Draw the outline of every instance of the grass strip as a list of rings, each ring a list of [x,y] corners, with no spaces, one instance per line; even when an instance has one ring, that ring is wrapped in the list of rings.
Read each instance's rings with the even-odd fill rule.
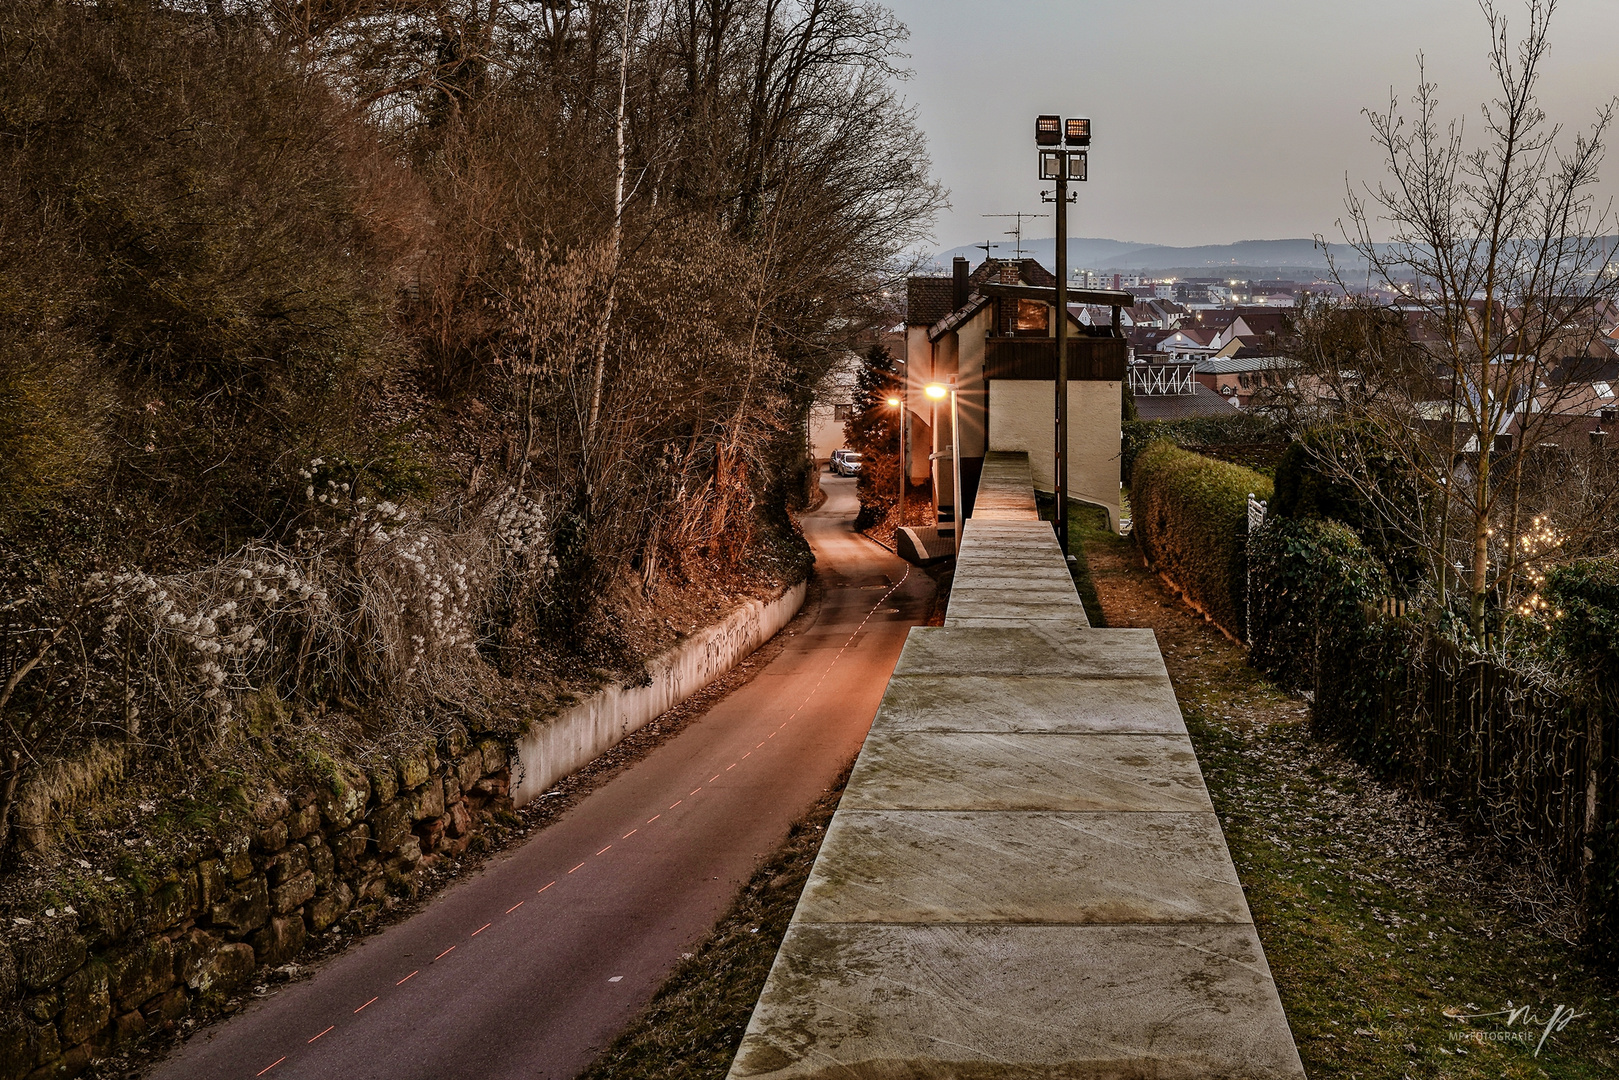
[[[1068,517],[1069,551],[1073,558],[1068,567],[1091,627],[1107,627],[1106,616],[1091,577],[1085,546],[1096,534],[1109,535],[1106,525],[1106,511],[1094,506],[1070,500]],[[1042,520],[1053,520],[1055,497],[1036,492],[1037,510]]]
[[[849,775],[847,768],[807,815],[793,825],[784,844],[755,873],[709,937],[681,962],[645,1009],[579,1078],[583,1080],[714,1080],[726,1076],[770,970]]]

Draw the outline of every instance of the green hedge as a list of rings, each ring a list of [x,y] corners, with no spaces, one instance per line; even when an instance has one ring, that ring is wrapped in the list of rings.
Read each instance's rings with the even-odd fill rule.
[[[1133,475],[1135,461],[1141,452],[1154,441],[1167,440],[1184,448],[1213,448],[1227,446],[1248,446],[1259,443],[1277,443],[1279,448],[1288,441],[1284,429],[1266,417],[1231,409],[1230,416],[1198,416],[1179,419],[1150,421],[1126,420],[1122,425],[1121,478],[1129,480]]]
[[[1271,481],[1256,472],[1181,449],[1166,440],[1150,444],[1135,460],[1130,497],[1133,519],[1132,532],[1150,566],[1170,579],[1199,608],[1220,627],[1239,639],[1245,637],[1245,540],[1248,493],[1267,500],[1272,494]]]
[[[1350,528],[1336,521],[1281,519],[1273,515],[1248,538],[1248,553],[1250,662],[1280,685],[1292,690],[1315,690],[1316,650],[1323,637],[1330,643],[1334,633],[1360,618],[1362,603],[1378,601],[1388,594],[1388,579],[1382,567]]]

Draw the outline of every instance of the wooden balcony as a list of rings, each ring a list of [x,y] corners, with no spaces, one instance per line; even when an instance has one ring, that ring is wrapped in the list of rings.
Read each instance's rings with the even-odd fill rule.
[[[985,339],[984,378],[988,380],[1054,381],[1056,377],[1056,345],[1055,338],[989,337]],[[1123,339],[1106,337],[1078,337],[1068,339],[1068,378],[1072,381],[1124,381],[1127,361],[1127,344]]]

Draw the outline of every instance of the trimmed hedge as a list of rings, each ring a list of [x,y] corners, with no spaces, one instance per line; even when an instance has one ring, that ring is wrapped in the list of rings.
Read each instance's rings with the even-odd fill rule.
[[[1198,416],[1179,419],[1150,421],[1127,420],[1122,424],[1121,479],[1129,480],[1133,475],[1135,460],[1154,441],[1167,440],[1184,448],[1249,447],[1262,443],[1276,443],[1278,454],[1287,441],[1284,429],[1265,416],[1233,410],[1229,416]]]
[[[1246,579],[1245,547],[1248,493],[1267,500],[1272,495],[1272,482],[1257,472],[1181,449],[1166,440],[1150,444],[1135,460],[1130,497],[1133,515],[1132,532],[1150,567],[1167,577],[1193,604],[1229,634],[1241,640],[1245,635]]]

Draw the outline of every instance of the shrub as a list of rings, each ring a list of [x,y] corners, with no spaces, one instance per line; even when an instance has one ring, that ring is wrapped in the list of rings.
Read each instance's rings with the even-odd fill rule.
[[[1153,441],[1166,440],[1184,448],[1206,448],[1248,446],[1258,443],[1275,443],[1279,446],[1286,444],[1285,432],[1277,423],[1265,416],[1233,410],[1230,416],[1200,416],[1171,420],[1144,421],[1128,418],[1122,425],[1122,478],[1128,480],[1132,476],[1136,459]]]
[[[1380,564],[1351,529],[1339,522],[1268,517],[1265,525],[1249,536],[1247,548],[1250,662],[1281,685],[1291,690],[1315,689],[1317,672],[1316,653],[1324,632],[1334,635],[1360,617],[1360,604],[1382,598],[1387,592],[1387,576]]]
[[[1272,495],[1272,482],[1256,472],[1178,448],[1169,441],[1152,443],[1137,459],[1132,475],[1133,532],[1150,566],[1168,578],[1192,604],[1228,633],[1241,639],[1245,630],[1245,542],[1248,493],[1267,499]]]
[[[1587,676],[1591,684],[1619,696],[1619,561],[1590,559],[1555,568],[1548,576],[1545,592],[1551,608],[1560,614],[1553,618],[1549,644],[1555,652]]]

